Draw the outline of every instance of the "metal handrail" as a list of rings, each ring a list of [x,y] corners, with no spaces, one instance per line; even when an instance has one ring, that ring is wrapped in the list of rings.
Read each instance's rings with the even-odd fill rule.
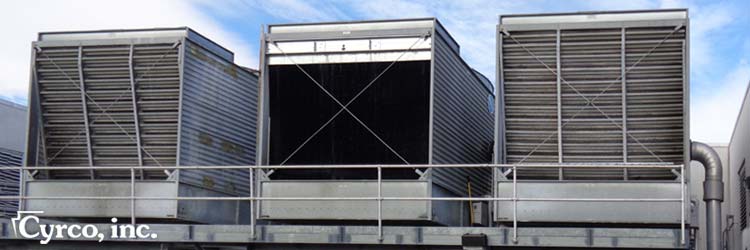
[[[137,200],[158,200],[227,201],[249,201],[255,215],[251,216],[251,237],[256,238],[256,218],[259,201],[378,201],[378,207],[378,240],[382,243],[383,235],[382,201],[387,200],[434,201],[513,201],[513,242],[518,243],[518,218],[517,203],[521,201],[528,202],[551,201],[574,202],[681,202],[681,243],[685,245],[685,188],[684,165],[648,164],[450,164],[434,165],[426,164],[404,165],[384,165],[372,164],[370,165],[325,165],[251,166],[171,166],[167,167],[141,166],[118,166],[108,167],[96,166],[62,167],[41,166],[37,167],[19,166],[1,167],[6,170],[74,170],[123,169],[130,170],[130,196],[113,196],[109,197],[93,196],[75,196],[71,197],[53,196],[26,196],[22,193],[17,196],[0,196],[0,200],[116,200],[130,200],[130,217],[132,225],[136,223],[135,205]],[[528,198],[518,197],[517,186],[518,181],[516,173],[519,168],[639,168],[662,169],[680,169],[680,176],[681,198],[676,198]],[[510,168],[513,172],[513,192],[512,197],[498,197],[495,193],[492,198],[482,197],[383,197],[382,192],[382,168],[491,168],[493,172],[500,168]],[[256,191],[253,182],[257,183],[255,171],[259,169],[322,169],[345,168],[376,168],[378,172],[377,179],[377,196],[373,197],[262,197],[254,195]],[[250,195],[246,197],[139,197],[135,196],[135,170],[155,170],[168,169],[180,170],[185,169],[199,170],[216,169],[247,169],[250,173],[249,182]],[[497,183],[493,181],[493,191],[496,187]]]

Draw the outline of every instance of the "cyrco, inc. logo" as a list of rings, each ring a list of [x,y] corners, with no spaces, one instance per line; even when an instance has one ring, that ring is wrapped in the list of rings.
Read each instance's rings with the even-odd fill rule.
[[[42,224],[37,214],[43,214],[43,211],[17,211],[17,217],[11,219],[13,228],[15,235],[28,239],[37,239],[41,237],[40,244],[47,244],[53,239],[78,239],[83,237],[85,239],[96,239],[101,243],[107,235],[109,239],[155,239],[158,237],[156,233],[149,233],[150,227],[147,225],[114,224],[100,231],[100,228],[92,224]],[[117,223],[118,218],[112,218],[111,223]],[[29,223],[33,221],[33,224]]]

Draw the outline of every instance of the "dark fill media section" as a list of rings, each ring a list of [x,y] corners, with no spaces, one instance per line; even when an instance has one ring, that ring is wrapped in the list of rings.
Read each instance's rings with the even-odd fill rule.
[[[353,117],[344,111],[294,154],[290,156],[302,143],[342,108],[295,65],[269,65],[270,107],[270,165],[279,165],[289,157],[284,165],[336,164],[406,164],[392,152]],[[426,164],[428,159],[430,72],[430,61],[396,62],[348,107],[359,119],[411,164]],[[389,66],[390,62],[377,63],[357,63],[301,65],[304,70],[343,104],[347,103]],[[376,178],[376,169],[300,170],[290,171],[277,171],[273,177],[277,179],[368,179]],[[384,169],[384,178],[395,179],[412,179],[417,177],[413,169]]]

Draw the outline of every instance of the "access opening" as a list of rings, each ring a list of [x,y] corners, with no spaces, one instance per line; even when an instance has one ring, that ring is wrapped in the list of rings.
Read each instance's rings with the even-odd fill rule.
[[[300,65],[304,72],[295,65],[269,65],[270,117],[270,128],[269,165],[307,165],[384,164],[427,164],[428,158],[430,80],[430,61],[395,62],[389,69],[390,62],[323,64]],[[274,179],[377,179],[377,169],[296,169],[292,170],[278,170],[274,174]],[[308,138],[340,110],[341,106],[312,81],[310,76],[344,105],[376,78],[378,79],[347,107],[353,114],[405,160],[400,158],[349,113],[343,111],[317,134],[305,143]],[[419,177],[412,169],[383,169],[383,179],[413,179]]]

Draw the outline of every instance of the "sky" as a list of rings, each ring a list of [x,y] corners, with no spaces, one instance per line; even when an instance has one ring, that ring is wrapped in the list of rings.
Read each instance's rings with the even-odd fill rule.
[[[509,14],[673,8],[688,8],[690,15],[690,83],[690,96],[691,139],[714,143],[727,143],[730,139],[741,103],[750,78],[750,16],[746,14],[750,6],[750,1],[611,0],[589,1],[530,0],[526,1],[510,0],[505,1],[495,0],[397,0],[313,1],[291,0],[228,0],[220,1],[198,0],[167,0],[153,1],[139,0],[117,1],[81,0],[73,1],[6,1],[0,9],[0,29],[4,33],[0,42],[0,98],[23,104],[27,104],[31,45],[38,32],[101,29],[147,28],[188,26],[235,52],[235,61],[243,66],[258,67],[259,35],[264,24],[429,17],[437,17],[461,46],[461,54],[469,64],[490,78],[495,79],[495,29],[499,15]]]

